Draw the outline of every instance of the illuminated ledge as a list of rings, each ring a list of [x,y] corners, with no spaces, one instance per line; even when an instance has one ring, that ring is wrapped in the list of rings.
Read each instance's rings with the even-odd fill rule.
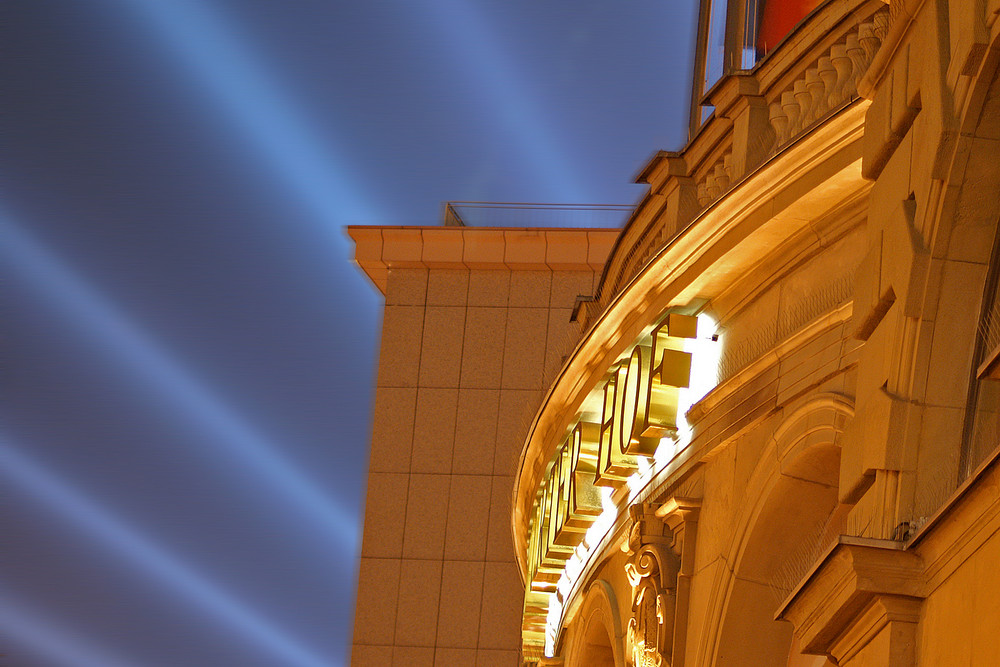
[[[919,555],[905,550],[896,542],[842,536],[825,554],[775,614],[775,619],[791,621],[804,653],[830,656],[840,665],[848,662],[876,636],[884,630],[882,664],[907,664],[906,657],[911,657],[916,643],[916,625],[920,617],[920,603],[924,595],[923,564]]]
[[[854,199],[870,185],[861,177],[861,141],[867,101],[857,101],[790,144],[700,214],[629,281],[591,325],[549,389],[531,425],[516,473],[512,526],[515,550],[523,577],[527,571],[527,538],[533,500],[557,447],[590,391],[602,380],[611,364],[643,334],[644,329],[669,310],[712,299],[724,292],[759,260],[796,234],[812,229],[822,243],[828,242],[813,223]]]
[[[828,655],[839,661],[850,660],[860,650],[876,644],[870,639],[880,633],[884,635],[878,664],[914,664],[913,651],[917,643],[916,629],[922,613],[921,602],[935,595],[938,588],[948,581],[991,541],[1000,529],[1000,452],[1000,448],[992,453],[906,543],[843,536],[822,555],[780,607],[775,617],[792,622],[801,646],[811,653]]]
[[[620,229],[570,229],[382,226],[348,226],[347,233],[355,243],[355,260],[381,292],[385,294],[388,271],[393,268],[551,270],[601,270],[619,233]]]

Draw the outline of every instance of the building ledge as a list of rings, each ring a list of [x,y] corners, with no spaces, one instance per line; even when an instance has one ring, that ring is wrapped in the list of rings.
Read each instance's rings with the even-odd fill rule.
[[[389,269],[397,268],[544,270],[601,270],[621,229],[570,229],[388,226],[349,226],[346,231],[355,244],[354,259],[384,296]]]
[[[905,664],[906,653],[913,650],[913,639],[923,593],[922,562],[916,554],[902,550],[902,545],[884,541],[842,537],[822,559],[775,615],[776,620],[790,620],[794,625],[804,652],[832,657],[839,664],[849,661],[876,635],[889,628],[891,658],[886,664]]]
[[[857,102],[797,140],[706,209],[641,268],[587,326],[587,330],[544,397],[529,429],[515,478],[515,502],[511,517],[514,543],[522,574],[526,573],[527,538],[532,504],[547,466],[584,402],[622,353],[644,333],[652,320],[673,308],[684,308],[722,294],[784,240],[810,229],[819,234],[817,222],[835,213],[870,187],[861,177],[861,139],[867,102]]]

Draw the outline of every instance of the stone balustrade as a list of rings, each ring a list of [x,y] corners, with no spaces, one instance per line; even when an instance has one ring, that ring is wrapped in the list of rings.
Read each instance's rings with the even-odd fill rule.
[[[697,201],[701,207],[705,207],[717,199],[730,188],[732,181],[731,159],[732,155],[730,150],[724,154],[706,173],[704,177],[697,184]]]
[[[858,80],[867,69],[888,30],[889,16],[887,9],[874,14],[871,19],[860,23],[855,31],[846,33],[842,39],[830,47],[829,52],[818,57],[814,65],[805,70],[803,76],[775,95],[769,106],[769,117],[775,139],[773,150],[778,150],[831,113],[856,97]]]
[[[751,72],[737,72],[719,82],[710,96],[711,103],[717,105],[715,112],[681,153],[660,153],[651,161],[639,179],[651,185],[650,193],[637,207],[609,261],[594,301],[588,304],[584,320],[595,318],[642,268],[680,231],[761,165],[815,127],[858,100],[858,83],[869,67],[890,27],[892,7],[870,0],[858,0],[853,3],[828,3],[799,27],[798,42],[791,50],[805,57],[795,59],[781,58],[784,47],[779,48]],[[739,126],[741,113],[746,118],[741,136]]]

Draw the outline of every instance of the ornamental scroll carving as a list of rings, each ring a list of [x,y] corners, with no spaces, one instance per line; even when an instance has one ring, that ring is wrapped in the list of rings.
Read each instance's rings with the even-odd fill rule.
[[[661,519],[657,518],[648,504],[630,506],[630,514],[633,522],[628,541],[622,548],[629,556],[625,570],[632,588],[632,617],[628,624],[626,642],[633,667],[670,667],[677,600],[677,578],[681,561],[672,548],[673,533]]]

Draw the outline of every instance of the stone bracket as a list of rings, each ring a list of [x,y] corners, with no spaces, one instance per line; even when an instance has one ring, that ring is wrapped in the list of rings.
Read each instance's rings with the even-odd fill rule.
[[[870,663],[895,667],[915,665],[916,630],[919,621],[921,600],[916,598],[890,595],[876,595],[855,620],[829,647],[828,655],[839,665],[846,666],[862,652]],[[884,632],[884,639],[879,641]]]
[[[825,655],[844,667],[860,656],[862,664],[877,664],[889,667],[912,667],[914,663],[916,630],[923,593],[923,563],[916,554],[904,550],[895,542],[843,537],[825,554],[776,613],[776,619],[790,621],[805,653]]]
[[[917,406],[889,393],[884,385],[871,393],[864,406],[846,428],[842,451],[840,475],[841,482],[839,496],[840,502],[851,504],[857,503],[871,485],[877,470],[890,470],[897,471],[903,469],[903,444],[910,421],[919,415]]]
[[[902,302],[904,317],[919,317],[922,304],[922,286],[928,269],[930,253],[915,225],[916,209],[916,201],[910,197],[902,201],[886,222],[884,228],[880,293],[884,293],[891,289]]]
[[[921,289],[929,267],[930,252],[915,225],[916,203],[914,199],[908,198],[903,200],[883,224],[882,228],[874,230],[869,250],[859,267],[858,284],[855,295],[854,336],[861,340],[867,340],[884,318],[892,304],[899,299],[904,317],[920,317],[923,293]]]
[[[685,660],[691,581],[695,571],[695,548],[697,536],[697,529],[701,503],[700,499],[681,497],[672,497],[657,508],[655,514],[671,529],[674,539],[672,548],[679,557],[679,569],[677,575],[675,608],[671,658],[669,663],[671,667],[683,667]]]

